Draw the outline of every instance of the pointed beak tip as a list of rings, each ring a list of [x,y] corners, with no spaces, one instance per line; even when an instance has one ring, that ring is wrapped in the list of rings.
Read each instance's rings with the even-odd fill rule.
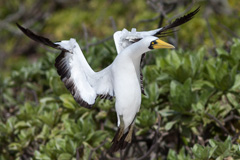
[[[170,49],[175,49],[175,46],[171,44],[167,43],[165,44],[167,44],[166,47]]]
[[[174,46],[170,44],[169,44],[164,47],[162,48],[175,49],[175,46]]]

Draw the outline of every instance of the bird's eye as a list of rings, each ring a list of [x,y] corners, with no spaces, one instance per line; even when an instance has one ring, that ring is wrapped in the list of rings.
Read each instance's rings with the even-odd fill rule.
[[[153,47],[155,43],[153,40],[150,44],[151,45],[147,48],[151,49],[155,49]]]

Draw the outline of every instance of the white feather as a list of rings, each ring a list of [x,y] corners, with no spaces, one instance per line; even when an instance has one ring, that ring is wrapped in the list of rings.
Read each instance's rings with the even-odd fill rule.
[[[65,55],[67,55],[66,60],[67,58],[66,63],[70,69],[71,75],[69,79],[73,81],[76,87],[75,88],[76,92],[81,96],[79,97],[90,105],[94,105],[96,98],[98,94],[104,95],[108,94],[113,97],[113,89],[111,81],[111,74],[109,73],[109,69],[107,68],[99,72],[94,72],[87,62],[78,44],[75,39],[69,39],[71,40],[66,40],[56,43],[66,50],[70,51],[71,52]]]
[[[124,28],[122,31],[119,31],[115,32],[113,36],[116,48],[118,54],[122,52],[121,51],[130,45],[134,42],[135,42],[135,40],[144,38],[145,37],[154,35],[156,33],[162,29],[162,28],[157,29],[149,31],[145,31],[139,32],[136,31],[136,28],[132,28],[131,32]]]
[[[139,70],[141,55],[146,52],[150,50],[148,47],[151,41],[158,39],[152,36],[146,36],[141,40],[133,44],[126,47],[121,49],[121,54],[118,54],[113,63],[106,68],[99,72],[94,72],[87,62],[78,44],[75,39],[71,39],[68,41],[63,41],[56,43],[63,48],[70,51],[70,53],[66,53],[66,55],[63,59],[70,71],[70,75],[69,79],[65,78],[63,80],[66,86],[67,80],[71,81],[75,84],[74,92],[72,93],[75,99],[81,99],[89,105],[94,104],[97,96],[100,95],[108,95],[116,97],[116,103],[115,105],[118,118],[122,114],[126,130],[131,123],[132,123],[134,119],[136,114],[139,110],[141,102],[141,90],[139,78],[140,74]],[[126,30],[121,31],[114,34],[123,34],[125,38],[132,39],[139,37],[140,33],[133,29],[130,33]],[[129,41],[122,40],[122,43]],[[121,48],[123,44],[119,45]],[[118,126],[120,122],[118,119]]]

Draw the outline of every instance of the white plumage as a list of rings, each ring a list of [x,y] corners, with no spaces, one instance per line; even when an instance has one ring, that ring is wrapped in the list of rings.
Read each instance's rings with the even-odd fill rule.
[[[140,67],[141,60],[143,54],[153,49],[166,48],[174,48],[174,46],[160,40],[159,37],[163,37],[171,33],[166,31],[178,26],[190,20],[199,10],[199,8],[183,17],[177,19],[172,23],[162,28],[150,31],[139,32],[138,33],[134,27],[131,31],[125,30],[115,32],[113,36],[114,38],[116,49],[118,54],[112,64],[99,72],[94,72],[86,60],[78,44],[75,39],[65,40],[60,42],[54,43],[48,39],[35,34],[29,30],[24,28],[18,24],[17,25],[22,32],[32,39],[36,41],[57,49],[61,50],[61,54],[56,59],[55,64],[58,73],[61,77],[61,79],[76,101],[82,106],[89,108],[94,104],[97,97],[108,99],[115,97],[115,105],[118,122],[118,130],[113,140],[111,151],[116,151],[119,149],[124,149],[127,144],[131,142],[133,125],[136,114],[139,111],[141,103],[142,81]]]
[[[113,96],[113,92],[112,79],[109,67],[99,72],[94,72],[87,62],[78,44],[75,39],[71,38],[69,41],[65,40],[54,44],[56,44],[60,46],[60,47],[65,49],[69,51],[70,52],[64,52],[65,56],[65,59],[61,60],[59,65],[63,65],[63,62],[66,66],[67,67],[63,69],[70,71],[70,77],[65,77],[61,80],[64,82],[71,81],[76,86],[71,90],[73,95],[76,100],[80,100],[84,101],[90,106],[94,104],[96,99],[97,95],[105,95],[110,94],[108,95]],[[62,67],[59,71],[60,75],[62,74]],[[56,61],[56,64],[58,64],[58,61]]]
[[[62,80],[66,85],[70,81],[75,85],[74,89],[70,90],[74,97],[76,101],[80,100],[85,102],[89,105],[93,105],[97,96],[100,95],[108,95],[112,97],[116,97],[116,104],[115,106],[117,114],[118,120],[118,127],[120,124],[120,115],[124,116],[123,117],[124,127],[125,133],[133,121],[136,114],[139,110],[141,102],[140,68],[140,62],[142,54],[151,50],[149,48],[150,44],[159,38],[150,35],[156,33],[159,29],[153,31],[145,32],[137,32],[133,29],[131,33],[125,29],[123,31],[119,31],[114,34],[114,38],[117,49],[119,53],[111,65],[99,72],[94,72],[87,62],[78,44],[75,39],[65,40],[54,44],[58,45],[69,52],[64,52],[65,56],[60,62],[56,61],[58,65],[57,66],[65,64],[67,66],[63,69],[62,67],[58,74],[63,75],[62,70],[67,70],[70,72],[70,76],[63,77]],[[171,48],[174,46],[167,45]]]
[[[108,95],[116,97],[116,105],[115,105],[118,118],[118,127],[120,124],[120,120],[119,116],[123,114],[124,127],[125,133],[126,130],[133,121],[136,114],[139,110],[141,102],[140,70],[140,65],[141,55],[146,52],[150,51],[149,47],[153,41],[157,40],[159,38],[152,36],[146,34],[154,31],[147,32],[143,32],[144,34],[135,31],[129,32],[125,29],[121,32],[117,31],[114,35],[118,34],[118,40],[115,39],[116,46],[120,46],[119,53],[111,65],[99,72],[94,72],[89,65],[86,60],[78,44],[75,39],[65,40],[54,44],[58,45],[62,48],[68,50],[65,62],[68,67],[70,74],[69,80],[73,82],[75,86],[74,88],[74,92],[72,93],[76,100],[80,98],[88,104],[93,105],[98,94],[99,95]],[[61,80],[66,81],[68,80],[65,77]],[[169,45],[170,48],[174,48],[173,46]],[[134,42],[135,40],[139,40],[138,42]],[[75,94],[79,94],[79,96],[75,96]],[[156,33],[159,29],[155,31]]]

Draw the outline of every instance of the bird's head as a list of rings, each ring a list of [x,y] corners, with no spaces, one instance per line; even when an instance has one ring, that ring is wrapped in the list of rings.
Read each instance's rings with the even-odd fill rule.
[[[138,42],[137,42],[135,47],[137,47],[136,51],[137,50],[140,50],[138,51],[142,53],[142,54],[152,50],[154,49],[169,48],[175,48],[174,46],[161,40],[157,37],[153,36],[148,36],[143,38]]]
[[[154,49],[167,48],[175,48],[174,46],[165,42],[161,40],[157,37],[153,36],[147,36],[136,42],[125,49],[133,59],[134,58],[141,56],[141,55]]]

